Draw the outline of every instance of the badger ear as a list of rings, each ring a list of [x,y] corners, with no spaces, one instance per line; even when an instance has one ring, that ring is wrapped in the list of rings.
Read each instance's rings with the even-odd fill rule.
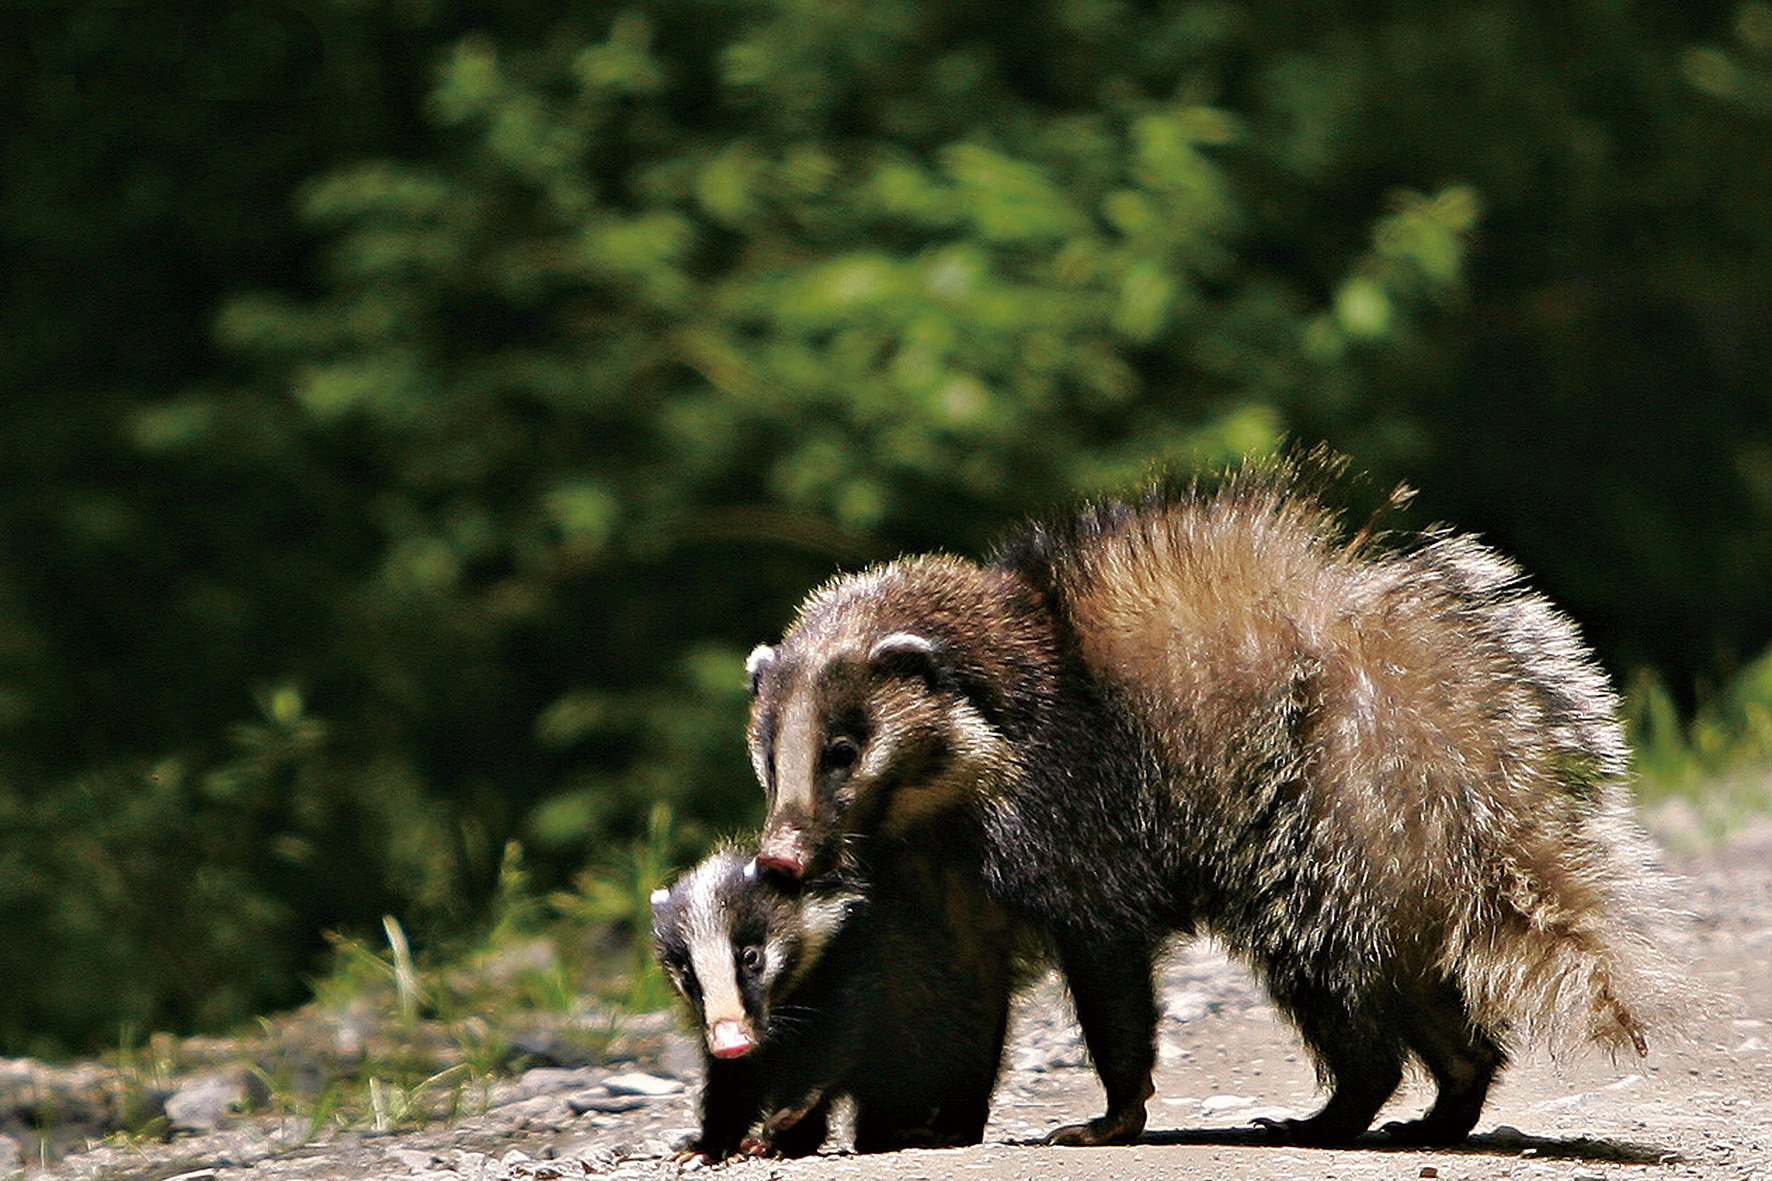
[[[876,642],[870,650],[868,658],[871,664],[909,667],[923,672],[932,667],[938,650],[937,645],[926,637],[907,632],[894,632]]]
[[[745,669],[750,693],[755,695],[758,690],[762,675],[776,660],[779,654],[778,649],[766,644],[760,644],[751,651],[745,662]]]

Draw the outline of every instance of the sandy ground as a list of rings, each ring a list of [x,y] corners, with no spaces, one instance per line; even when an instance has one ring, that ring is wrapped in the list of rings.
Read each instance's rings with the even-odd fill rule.
[[[1694,989],[1715,1002],[1686,1044],[1656,1045],[1647,1060],[1523,1058],[1502,1078],[1472,1138],[1454,1150],[1392,1149],[1378,1135],[1347,1151],[1266,1146],[1249,1128],[1257,1116],[1309,1114],[1322,1099],[1290,1027],[1276,1016],[1245,972],[1205,943],[1180,946],[1165,967],[1160,1062],[1147,1134],[1139,1145],[1098,1149],[1047,1149],[1038,1140],[1053,1127],[1098,1114],[1101,1098],[1057,984],[1047,980],[1020,1002],[1006,1070],[984,1145],[859,1157],[832,1143],[821,1156],[797,1161],[738,1160],[717,1166],[677,1163],[669,1147],[694,1126],[695,1053],[685,1037],[673,1037],[661,1058],[608,1069],[538,1070],[497,1090],[484,1114],[420,1130],[386,1134],[342,1134],[303,1144],[304,1131],[267,1119],[244,1119],[222,1131],[155,1144],[103,1145],[26,1174],[30,1178],[252,1181],[280,1179],[442,1181],[608,1177],[645,1181],[702,1172],[734,1181],[922,1181],[933,1178],[1020,1181],[1041,1177],[1207,1181],[1238,1177],[1513,1179],[1700,1178],[1706,1181],[1772,1181],[1772,819],[1694,853],[1670,852],[1669,865],[1685,875],[1679,896],[1693,917],[1674,937],[1691,966]],[[1428,1089],[1413,1080],[1379,1119],[1404,1118],[1426,1106]]]

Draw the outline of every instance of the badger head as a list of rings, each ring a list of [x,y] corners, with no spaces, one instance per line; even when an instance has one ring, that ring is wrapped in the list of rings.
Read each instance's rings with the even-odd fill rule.
[[[749,734],[753,766],[767,796],[768,816],[758,852],[759,865],[789,878],[808,879],[848,867],[856,843],[874,835],[903,837],[935,819],[972,806],[1017,771],[1016,751],[1003,723],[1011,707],[1017,648],[1024,647],[991,572],[950,558],[895,563],[837,581],[811,597],[781,645],[757,647],[746,664],[754,699]]]
[[[723,847],[685,875],[671,888],[652,895],[654,940],[658,960],[701,1029],[709,1056],[724,1059],[749,1055],[769,1038],[772,1009],[803,979],[860,902],[859,894],[838,890],[785,890],[760,876],[755,860],[735,848]]]

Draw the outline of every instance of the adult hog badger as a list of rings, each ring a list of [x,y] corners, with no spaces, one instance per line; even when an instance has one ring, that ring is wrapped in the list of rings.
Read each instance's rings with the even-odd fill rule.
[[[859,1153],[975,1144],[981,1141],[1001,1060],[1010,1002],[1023,947],[1004,912],[984,893],[974,857],[931,856],[937,846],[922,840],[865,874],[852,867],[812,883],[786,885],[759,875],[749,854],[724,846],[653,900],[655,944],[659,960],[701,1027],[705,1071],[698,1133],[682,1145],[683,1151],[716,1160],[735,1154],[797,1156],[816,1152],[826,1139],[831,1104],[845,1095],[854,1101],[854,1146]]]
[[[1516,1041],[1544,1032],[1640,1052],[1667,986],[1645,928],[1652,871],[1619,781],[1628,764],[1613,694],[1570,621],[1524,585],[1517,567],[1471,537],[1434,532],[1381,548],[1367,533],[1348,539],[1318,493],[1326,465],[1285,461],[1247,467],[1208,492],[1197,487],[1088,508],[1064,524],[1028,527],[985,566],[945,555],[908,558],[839,578],[810,595],[781,644],[752,652],[750,750],[770,808],[758,862],[789,879],[827,874],[882,839],[912,844],[928,826],[961,817],[978,832],[976,871],[993,897],[1050,934],[1108,1103],[1104,1116],[1051,1133],[1055,1144],[1126,1142],[1142,1133],[1154,1059],[1153,959],[1172,932],[1210,932],[1247,960],[1300,1032],[1331,1095],[1312,1117],[1263,1122],[1276,1141],[1342,1144],[1365,1132],[1415,1055],[1438,1088],[1425,1117],[1388,1127],[1394,1142],[1447,1144],[1465,1137]]]

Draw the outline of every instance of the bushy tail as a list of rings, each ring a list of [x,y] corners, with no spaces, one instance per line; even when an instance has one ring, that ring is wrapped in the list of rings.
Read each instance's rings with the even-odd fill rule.
[[[1519,879],[1501,890],[1485,932],[1452,953],[1463,961],[1453,966],[1480,1024],[1508,1031],[1511,1041],[1546,1043],[1555,1053],[1593,1044],[1615,1054],[1628,1049],[1640,1056],[1648,1054],[1651,1038],[1679,1037],[1699,1010],[1686,974],[1664,949],[1679,919],[1667,899],[1673,881],[1655,865],[1647,838],[1619,802],[1589,822],[1594,854],[1609,864],[1573,867],[1554,892],[1541,883]]]

